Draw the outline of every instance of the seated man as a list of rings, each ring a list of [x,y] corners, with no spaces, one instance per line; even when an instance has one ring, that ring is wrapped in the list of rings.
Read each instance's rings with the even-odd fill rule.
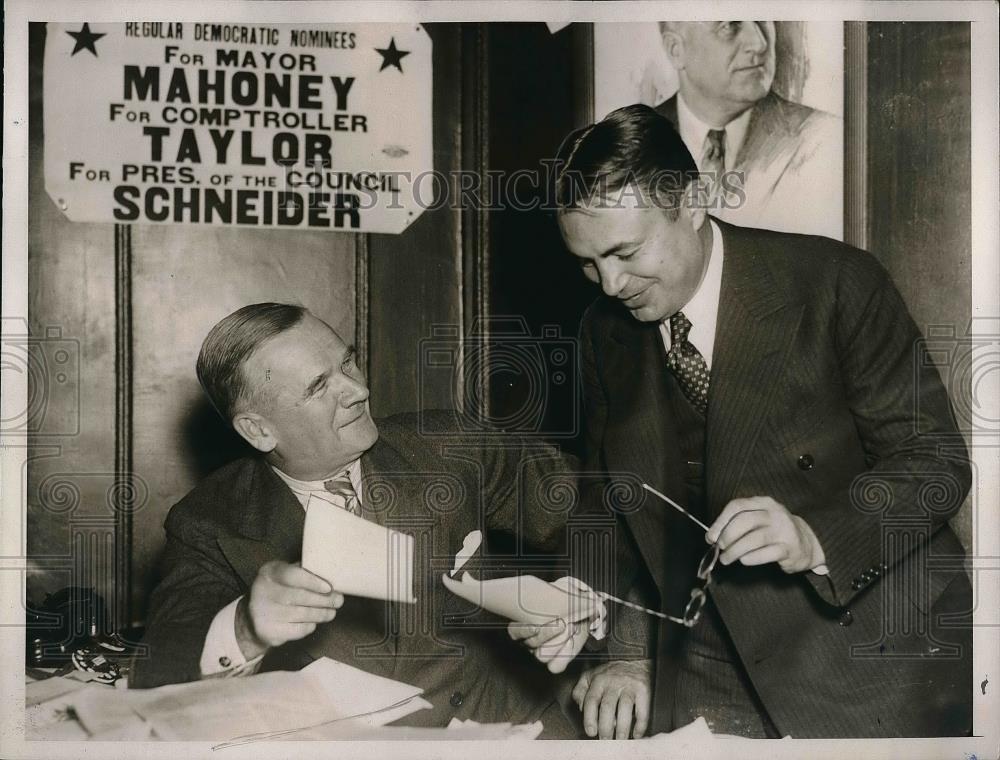
[[[485,619],[439,583],[468,533],[476,529],[517,531],[524,544],[546,551],[559,551],[566,528],[567,513],[542,502],[547,487],[571,477],[570,462],[552,448],[507,437],[500,442],[458,432],[450,412],[428,412],[373,421],[368,406],[369,391],[352,349],[326,324],[299,306],[266,303],[247,306],[222,319],[205,338],[197,363],[198,378],[217,410],[261,454],[232,462],[215,472],[172,508],[166,520],[165,575],[152,597],[145,640],[151,655],[134,662],[129,685],[142,688],[218,675],[238,675],[264,669],[298,669],[322,655],[423,688],[434,709],[417,712],[405,721],[412,725],[446,726],[453,717],[489,722],[544,720],[546,737],[571,738],[577,733],[554,699],[556,687],[527,652],[514,647],[504,634],[503,621]],[[322,579],[299,566],[305,509],[311,496],[415,536],[414,570],[416,605],[344,597]]]

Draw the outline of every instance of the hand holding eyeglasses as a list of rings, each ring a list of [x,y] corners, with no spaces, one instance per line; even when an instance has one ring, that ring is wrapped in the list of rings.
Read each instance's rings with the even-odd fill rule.
[[[813,569],[825,569],[823,551],[813,531],[801,517],[793,514],[783,505],[769,497],[751,497],[731,500],[704,535],[707,543],[716,545],[721,551],[719,559],[724,566],[738,561],[744,565],[751,566],[777,562],[783,571],[790,574]]]

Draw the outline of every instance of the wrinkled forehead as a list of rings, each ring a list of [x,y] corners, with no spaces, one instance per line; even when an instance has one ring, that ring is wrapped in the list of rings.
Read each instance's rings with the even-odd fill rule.
[[[250,356],[243,367],[248,382],[255,383],[254,378],[277,381],[296,382],[306,375],[322,370],[346,353],[349,347],[335,331],[324,322],[307,313],[300,322],[263,342]]]
[[[756,25],[769,41],[773,41],[775,34],[774,21],[750,20],[715,20],[713,21],[697,21],[665,22],[665,28],[675,31],[688,41],[695,42],[709,38],[723,40],[731,39],[740,36],[734,33],[744,25]]]

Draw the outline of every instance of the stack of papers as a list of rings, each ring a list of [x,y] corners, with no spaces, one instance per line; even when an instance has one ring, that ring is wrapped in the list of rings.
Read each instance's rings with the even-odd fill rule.
[[[420,697],[421,688],[380,677],[323,657],[298,672],[275,672],[240,678],[213,679],[187,684],[166,686],[148,690],[119,690],[93,686],[70,695],[72,707],[91,739],[136,738],[144,735],[165,740],[207,740],[235,744],[270,738],[298,739],[301,730],[340,723],[355,731],[379,727],[431,705]]]

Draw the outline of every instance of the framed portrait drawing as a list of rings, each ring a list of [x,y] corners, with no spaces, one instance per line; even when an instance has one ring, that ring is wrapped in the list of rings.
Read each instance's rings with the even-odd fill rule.
[[[665,22],[593,24],[594,118],[599,119],[618,107],[640,102],[653,107],[676,124],[699,168],[714,187],[706,197],[715,216],[742,225],[844,238],[844,24],[839,21],[721,21]]]

